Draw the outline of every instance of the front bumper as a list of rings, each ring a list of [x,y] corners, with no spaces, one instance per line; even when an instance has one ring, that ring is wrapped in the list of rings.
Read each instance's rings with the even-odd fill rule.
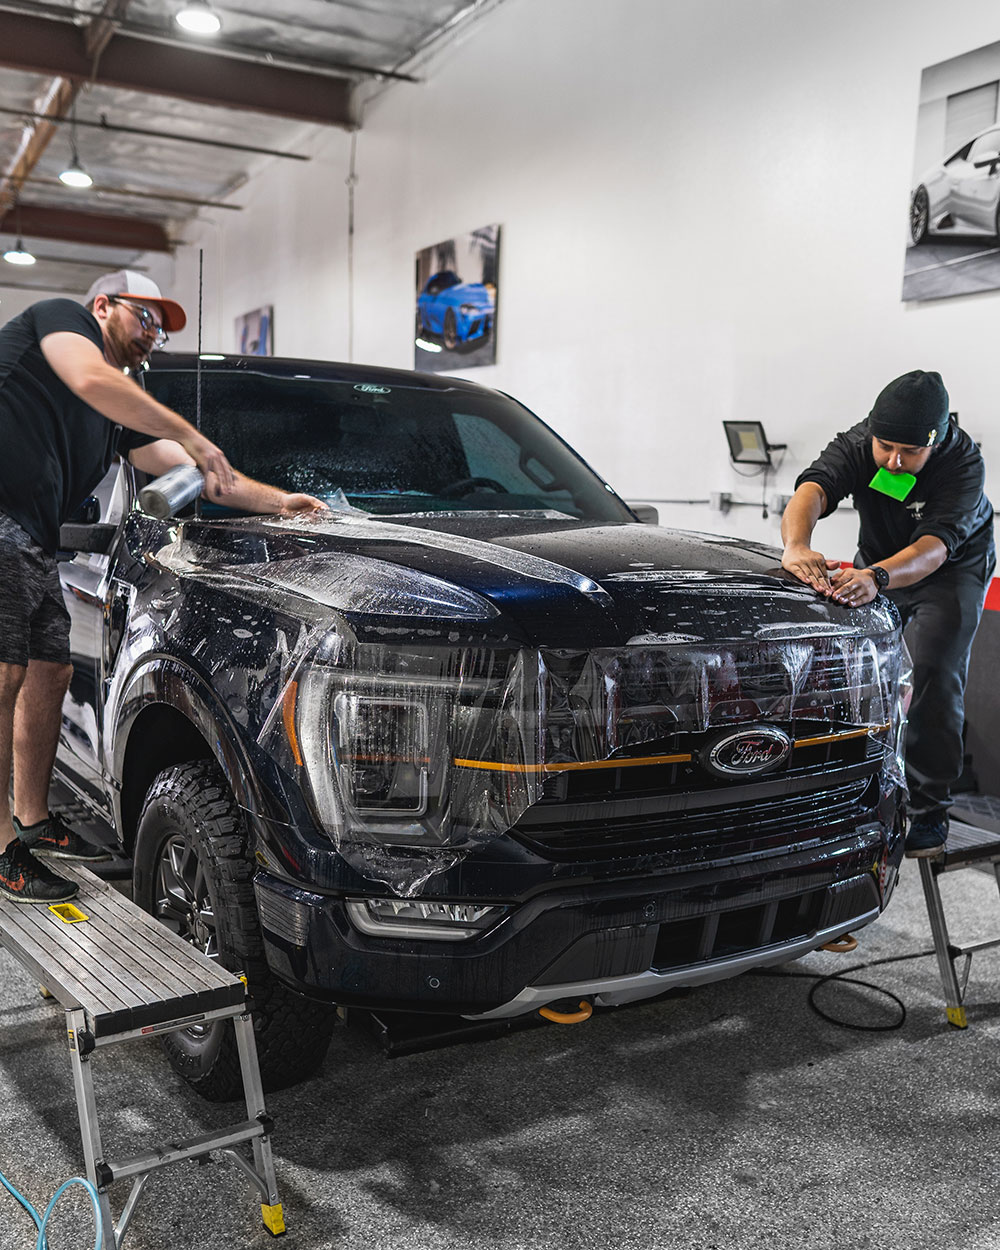
[[[699,984],[802,955],[832,938],[871,922],[885,905],[902,857],[902,839],[874,823],[837,842],[768,859],[708,865],[684,871],[638,872],[609,881],[550,888],[511,908],[491,930],[459,943],[366,937],[350,925],[343,898],[298,887],[263,871],[254,879],[269,966],[280,978],[306,994],[344,1004],[487,1017],[515,1016],[568,996],[593,996],[606,1005],[654,996],[673,986]]]

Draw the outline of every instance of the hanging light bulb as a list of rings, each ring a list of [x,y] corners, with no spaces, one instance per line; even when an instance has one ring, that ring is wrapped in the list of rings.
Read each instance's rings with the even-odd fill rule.
[[[6,250],[3,254],[3,260],[10,264],[24,266],[36,264],[36,258],[32,253],[24,248],[21,233],[20,199],[18,186],[14,192],[15,223],[17,236],[15,248]]]
[[[222,25],[221,20],[217,14],[210,6],[206,0],[187,0],[186,4],[175,15],[175,21],[184,29],[196,34],[209,35],[218,33]]]
[[[71,162],[59,175],[59,180],[65,185],[75,188],[86,188],[93,185],[93,179],[82,166],[78,153],[76,137],[76,106],[74,101],[71,114]]]
[[[86,188],[93,185],[93,179],[83,168],[75,151],[74,150],[70,164],[59,175],[59,180],[66,185],[75,188]]]
[[[24,249],[22,240],[19,235],[17,239],[15,248],[9,249],[3,253],[3,259],[8,263],[16,265],[32,265],[36,263],[36,258],[31,252]]]

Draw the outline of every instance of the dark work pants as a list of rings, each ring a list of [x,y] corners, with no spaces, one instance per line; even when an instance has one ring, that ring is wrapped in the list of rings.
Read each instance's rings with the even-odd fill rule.
[[[900,611],[913,664],[913,695],[908,717],[905,742],[906,777],[910,793],[909,808],[911,814],[945,814],[951,802],[951,789],[963,771],[964,694],[972,642],[981,615],[985,593],[996,562],[992,550],[977,567],[964,569],[945,567],[918,584],[887,593]]]

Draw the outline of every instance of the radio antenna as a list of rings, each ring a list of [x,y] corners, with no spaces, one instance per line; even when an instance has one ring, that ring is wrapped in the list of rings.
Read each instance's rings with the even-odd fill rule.
[[[201,433],[202,397],[202,339],[203,317],[203,249],[199,247],[199,269],[197,335],[196,386],[195,428]],[[200,491],[195,500],[195,519],[199,520],[201,516],[201,495]]]

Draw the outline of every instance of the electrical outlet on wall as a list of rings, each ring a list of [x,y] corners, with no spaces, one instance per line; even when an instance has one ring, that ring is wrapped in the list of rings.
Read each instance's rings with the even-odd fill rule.
[[[723,513],[727,513],[730,509],[732,502],[732,495],[727,492],[712,492],[710,495],[710,506],[713,511],[717,511]]]

